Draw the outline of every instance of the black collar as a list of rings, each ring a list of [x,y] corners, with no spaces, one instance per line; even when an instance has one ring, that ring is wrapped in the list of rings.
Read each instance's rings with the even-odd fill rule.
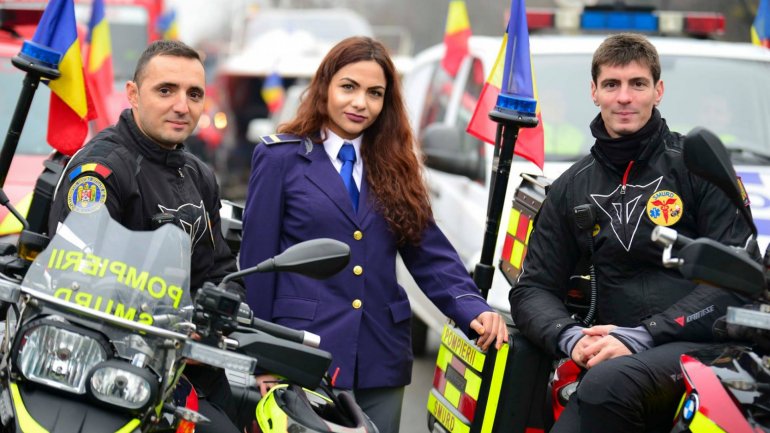
[[[132,147],[148,160],[175,168],[183,168],[186,160],[184,144],[180,143],[174,150],[168,150],[162,147],[143,133],[134,120],[132,110],[130,108],[123,111],[120,116],[117,126],[118,130],[123,134],[127,135],[129,139],[127,144]]]
[[[631,161],[642,161],[647,159],[656,147],[649,144],[656,142],[655,137],[658,137],[661,130],[665,125],[665,121],[661,116],[657,108],[654,108],[650,119],[638,132],[616,138],[610,138],[600,113],[591,123],[590,127],[592,134],[596,139],[592,152],[616,167],[624,168]]]

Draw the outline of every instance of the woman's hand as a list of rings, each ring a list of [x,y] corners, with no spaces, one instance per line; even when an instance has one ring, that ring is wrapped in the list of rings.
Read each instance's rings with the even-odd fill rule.
[[[470,324],[470,328],[476,332],[479,336],[475,343],[483,350],[486,350],[494,340],[495,348],[499,350],[503,343],[508,343],[508,332],[504,318],[500,314],[490,311],[486,311],[477,316]]]

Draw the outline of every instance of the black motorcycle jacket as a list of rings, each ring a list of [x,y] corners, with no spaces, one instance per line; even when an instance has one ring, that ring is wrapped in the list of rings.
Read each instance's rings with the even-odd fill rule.
[[[713,341],[712,323],[726,312],[727,306],[743,304],[741,297],[730,292],[684,279],[677,269],[664,269],[661,258],[663,249],[651,241],[650,236],[655,225],[666,225],[691,238],[708,237],[729,245],[745,246],[751,230],[721,190],[689,172],[682,159],[682,136],[670,131],[655,109],[644,137],[636,136],[637,143],[612,142],[618,150],[620,145],[636,146],[639,150],[623,161],[625,150],[610,156],[612,146],[594,145],[590,154],[573,165],[553,183],[535,221],[521,276],[509,294],[512,316],[516,326],[531,340],[555,356],[564,356],[558,348],[559,335],[567,328],[582,325],[571,317],[564,304],[570,276],[574,274],[579,260],[590,256],[595,268],[598,291],[596,324],[609,324],[625,327],[643,326],[652,336],[655,346],[673,341]],[[586,204],[594,205],[596,220],[588,229],[579,230],[574,213],[574,207]],[[592,125],[607,133],[599,115]]]
[[[191,289],[193,293],[207,281],[218,283],[229,273],[237,270],[234,254],[230,250],[221,233],[219,211],[220,201],[218,188],[213,171],[181,145],[175,150],[165,150],[145,135],[134,122],[131,108],[122,112],[117,124],[102,131],[76,153],[68,164],[57,188],[49,219],[49,233],[54,234],[58,224],[71,211],[88,212],[101,205],[105,205],[113,218],[131,230],[152,230],[164,223],[170,222],[178,225],[190,236],[192,248],[191,265]],[[227,289],[244,297],[245,291],[239,283],[230,282]]]

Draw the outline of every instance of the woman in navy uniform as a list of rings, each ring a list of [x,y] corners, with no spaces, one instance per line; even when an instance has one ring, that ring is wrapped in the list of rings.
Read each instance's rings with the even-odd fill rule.
[[[383,433],[398,432],[404,387],[410,382],[412,362],[410,325],[411,311],[407,295],[396,279],[396,256],[399,252],[414,279],[437,307],[470,336],[478,337],[477,343],[483,350],[493,343],[499,348],[508,338],[504,320],[485,303],[455,251],[433,220],[427,188],[424,182],[395,69],[383,45],[368,37],[351,37],[336,44],[321,63],[292,122],[280,126],[280,134],[263,137],[255,149],[244,216],[243,242],[240,257],[241,268],[251,267],[301,241],[327,236],[348,243],[352,251],[349,266],[332,278],[321,281],[289,273],[277,274],[255,274],[246,278],[248,302],[257,316],[297,329],[307,330],[321,335],[321,347],[334,355],[330,371],[336,388],[352,389],[357,402]]]

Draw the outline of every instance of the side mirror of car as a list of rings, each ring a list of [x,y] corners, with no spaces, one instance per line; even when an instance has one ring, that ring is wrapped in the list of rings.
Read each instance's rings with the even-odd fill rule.
[[[481,157],[476,149],[463,149],[461,131],[453,126],[440,123],[435,123],[428,126],[423,133],[420,140],[423,153],[426,159],[425,164],[429,167],[447,173],[465,176],[475,180],[479,177]]]

